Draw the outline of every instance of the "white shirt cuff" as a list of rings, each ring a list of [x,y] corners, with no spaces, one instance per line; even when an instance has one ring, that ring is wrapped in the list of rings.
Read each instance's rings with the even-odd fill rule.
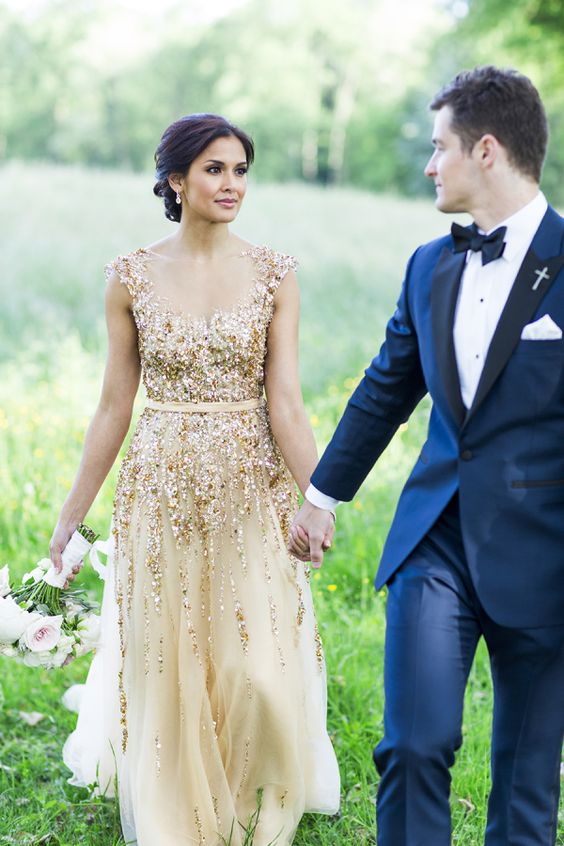
[[[341,501],[323,493],[310,484],[306,490],[305,497],[310,503],[317,507],[325,510],[334,511],[337,505],[339,505]]]

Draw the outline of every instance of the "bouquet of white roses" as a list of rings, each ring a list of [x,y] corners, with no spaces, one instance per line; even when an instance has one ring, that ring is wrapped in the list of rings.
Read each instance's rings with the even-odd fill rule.
[[[11,588],[9,578],[9,569],[7,565],[0,569],[0,655],[13,658],[29,666],[39,666],[50,669],[63,666],[75,657],[83,655],[96,648],[100,632],[100,618],[95,612],[95,607],[82,590],[64,590],[64,584],[75,566],[80,564],[95,542],[98,536],[89,528],[80,523],[62,554],[63,566],[61,573],[56,573],[50,559],[42,559],[31,572],[25,574],[19,587]]]

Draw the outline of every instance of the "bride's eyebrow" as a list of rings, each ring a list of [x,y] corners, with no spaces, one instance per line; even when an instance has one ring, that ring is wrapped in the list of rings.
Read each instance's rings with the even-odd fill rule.
[[[203,164],[214,164],[216,165],[225,166],[225,162],[224,162],[220,160],[208,160]],[[234,167],[239,167],[248,165],[246,159],[245,161],[239,163]]]

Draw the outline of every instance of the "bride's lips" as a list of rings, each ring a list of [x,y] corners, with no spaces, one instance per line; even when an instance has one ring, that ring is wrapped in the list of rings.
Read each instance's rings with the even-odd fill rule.
[[[216,203],[221,205],[227,208],[231,208],[235,205],[237,204],[237,200],[229,198],[229,199],[225,198],[227,199],[222,199],[215,201]]]

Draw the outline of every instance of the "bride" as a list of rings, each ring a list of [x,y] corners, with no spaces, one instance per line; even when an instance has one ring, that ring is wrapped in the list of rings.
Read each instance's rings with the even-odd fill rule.
[[[72,782],[111,795],[117,783],[125,841],[143,846],[242,844],[252,828],[254,846],[290,845],[303,812],[335,813],[339,802],[339,772],[326,728],[326,677],[321,642],[314,616],[307,567],[286,552],[287,529],[296,505],[295,482],[303,493],[318,457],[303,405],[298,376],[298,292],[294,259],[265,247],[252,246],[229,231],[245,196],[254,147],[248,135],[220,116],[197,114],[182,118],[166,129],[156,153],[157,181],[153,191],[164,200],[166,216],[180,225],[170,237],[116,259],[108,268],[106,303],[109,351],[101,398],[86,437],[81,464],[51,539],[51,560],[60,569],[61,553],[78,523],[82,521],[116,457],[127,431],[141,374],[148,397],[118,477],[102,611],[103,636],[82,693],[77,728],[65,744],[64,759],[73,772]]]

